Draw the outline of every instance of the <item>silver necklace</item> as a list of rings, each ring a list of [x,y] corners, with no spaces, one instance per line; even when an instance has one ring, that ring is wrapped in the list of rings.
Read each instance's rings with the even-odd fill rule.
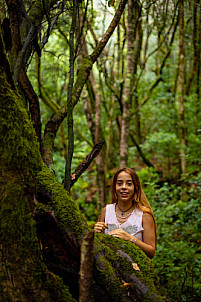
[[[121,215],[123,218],[124,213],[130,210],[133,206],[133,204],[129,209],[122,211],[124,210],[121,210],[117,202],[117,205],[120,211],[122,212]]]
[[[116,213],[116,216],[120,218],[121,220],[124,219],[128,218],[132,213],[128,214],[128,215],[123,217],[119,215]]]

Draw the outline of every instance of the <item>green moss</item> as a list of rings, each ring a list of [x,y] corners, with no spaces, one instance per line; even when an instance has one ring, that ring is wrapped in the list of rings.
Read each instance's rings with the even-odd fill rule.
[[[68,289],[57,277],[52,274],[47,273],[47,269],[43,263],[40,252],[38,240],[36,236],[35,222],[32,218],[32,213],[29,207],[29,202],[24,195],[24,183],[18,176],[9,174],[11,173],[9,172],[2,174],[1,183],[1,188],[0,192],[1,196],[0,217],[0,242],[4,257],[0,271],[2,288],[3,292],[7,288],[8,276],[11,275],[14,283],[14,287],[12,290],[15,299],[20,299],[21,294],[29,296],[31,292],[36,301],[45,301],[46,298],[49,301],[74,301],[71,297]],[[13,301],[13,298],[9,298],[9,294],[5,293],[8,297],[7,301]]]
[[[5,168],[15,170],[17,173],[22,172],[22,174],[27,176],[27,179],[31,181],[30,177],[34,176],[36,172],[40,169],[41,165],[39,150],[39,145],[36,139],[34,140],[35,133],[33,128],[30,122],[26,111],[19,96],[14,92],[10,88],[6,81],[4,74],[0,74],[0,99],[2,100],[2,104],[0,108],[0,116],[1,120],[0,125],[0,134],[1,144],[0,148],[1,162]],[[30,166],[32,168],[30,171]]]
[[[121,297],[121,301],[123,302],[124,300],[124,292],[122,286],[122,284],[119,279],[116,275],[115,268],[112,267],[110,261],[108,261],[105,257],[101,256],[99,259],[99,260],[102,264],[102,268],[101,269],[99,268],[98,270],[100,274],[99,277],[100,281],[102,279],[104,283],[107,286],[106,289],[108,295],[112,301],[119,301],[119,297]]]
[[[77,241],[80,244],[84,236],[85,236],[89,229],[87,225],[86,219],[80,211],[75,203],[64,188],[56,180],[53,174],[44,166],[42,171],[38,174],[37,178],[37,182],[38,190],[42,191],[47,192],[51,195],[50,205],[56,216],[58,220],[60,227],[70,236],[72,235]]]
[[[80,67],[78,72],[78,76],[75,84],[73,88],[72,97],[72,101],[73,107],[75,106],[79,99],[81,92],[86,81],[90,73],[91,68],[92,70],[93,63],[90,57],[89,56],[84,58],[82,63]]]
[[[41,22],[44,15],[47,11],[49,14],[50,8],[57,2],[55,1],[47,0],[43,1],[39,0],[38,1],[34,1],[34,2],[30,11],[29,15],[29,19],[31,22],[37,24],[35,25],[40,25],[40,21]],[[44,7],[45,4],[45,9]]]
[[[155,278],[154,268],[153,267],[150,259],[145,255],[143,251],[136,246],[129,242],[106,235],[102,234],[98,234],[95,238],[95,247],[96,245],[95,254],[96,258],[100,254],[105,255],[98,260],[102,262],[103,269],[102,274],[104,274],[106,279],[108,280],[112,277],[113,278],[117,278],[123,282],[132,283],[134,279],[131,277],[134,276],[138,279],[140,284],[145,288],[145,295],[143,301],[163,301],[163,299],[158,292],[154,284]],[[140,271],[134,269],[132,263],[136,263],[139,267]],[[119,284],[117,283],[115,287],[115,292],[119,292]],[[104,267],[108,267],[105,271]],[[118,271],[113,269],[118,268]]]
[[[72,297],[68,288],[65,284],[64,286],[63,280],[57,276],[51,273],[48,274],[50,274],[50,278],[45,282],[47,290],[51,292],[51,301],[66,302],[76,302],[76,300]],[[55,290],[56,288],[56,292]]]

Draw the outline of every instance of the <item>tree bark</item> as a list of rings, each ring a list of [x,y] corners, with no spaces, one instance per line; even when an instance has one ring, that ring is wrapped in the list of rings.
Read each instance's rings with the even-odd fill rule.
[[[97,205],[98,210],[101,210],[106,204],[105,183],[106,185],[105,176],[105,155],[103,149],[102,149],[99,155],[96,159],[97,179],[98,197],[98,201]],[[96,91],[95,94],[95,140],[96,144],[101,139],[103,139],[101,133],[102,133],[101,124],[101,98],[100,93]],[[92,85],[95,87],[93,84],[95,84],[94,82]]]
[[[81,251],[80,270],[79,291],[79,302],[88,302],[92,301],[92,291],[93,271],[93,256],[94,236],[94,231],[90,231],[84,238],[81,247]]]
[[[14,53],[15,63],[13,67],[14,69],[14,78],[17,85],[19,84],[18,81],[20,82],[22,89],[29,103],[29,109],[33,123],[36,134],[38,138],[39,143],[41,144],[41,130],[40,109],[38,97],[33,88],[31,83],[28,78],[25,70],[27,61],[31,54],[33,40],[35,37],[37,42],[37,27],[41,24],[44,14],[44,10],[49,11],[55,1],[50,1],[45,9],[40,1],[35,1],[30,10],[28,16],[23,3],[19,1],[15,0],[13,1],[7,0],[8,12],[9,15],[13,49]]]
[[[123,107],[122,124],[121,128],[120,151],[120,167],[124,167],[128,165],[128,148],[129,136],[131,112],[133,97],[133,89],[137,68],[137,57],[138,51],[136,51],[135,47],[137,48],[135,44],[136,30],[137,25],[139,21],[139,10],[137,11],[136,9],[139,5],[137,0],[133,1],[129,0],[128,4],[127,41],[127,62],[125,82],[125,89],[123,99]],[[139,118],[138,113],[136,114],[137,118],[136,121],[139,128]],[[138,132],[140,131],[138,127]],[[137,97],[136,100],[137,103]]]
[[[72,22],[70,32],[70,38],[69,42],[70,50],[69,62],[70,68],[70,74],[68,86],[67,103],[66,109],[67,111],[67,121],[68,139],[67,154],[66,158],[65,173],[64,188],[69,192],[70,192],[71,172],[71,166],[74,150],[74,138],[73,117],[73,110],[72,97],[72,93],[74,81],[74,68],[75,58],[76,54],[74,46],[74,41],[76,28],[77,8],[77,4],[75,0],[73,0],[73,9]]]
[[[187,80],[185,92],[186,95],[189,96],[191,89],[191,85],[193,81],[194,77],[196,77],[199,59],[199,55],[198,40],[198,35],[199,27],[197,23],[197,4],[196,0],[193,4],[193,40],[192,38],[193,46],[193,60],[192,69],[189,75],[189,77],[187,77]]]
[[[184,115],[185,97],[185,77],[184,56],[184,1],[180,0],[179,11],[180,16],[179,17],[179,26],[180,30],[179,39],[179,80],[180,78],[179,87],[179,111],[180,131],[180,157],[181,169],[181,173],[184,174],[186,173],[186,154],[185,149],[186,149],[185,128],[185,119]]]
[[[201,86],[200,83],[201,65],[201,9],[199,6],[198,15],[198,21],[199,19],[198,26],[198,42],[197,47],[198,55],[197,68],[196,81],[196,85],[197,103],[197,114],[199,111],[199,103],[201,94],[200,91],[201,91],[200,86]],[[197,4],[199,1],[200,0],[197,0]]]

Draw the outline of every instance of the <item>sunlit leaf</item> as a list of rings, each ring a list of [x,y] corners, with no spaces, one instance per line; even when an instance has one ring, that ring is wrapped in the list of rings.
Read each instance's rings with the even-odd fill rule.
[[[133,268],[138,271],[140,271],[140,270],[139,266],[135,263],[132,263]]]
[[[122,285],[127,291],[133,283],[128,283],[123,280],[122,279],[123,285]]]
[[[71,180],[75,180],[75,176],[77,175],[73,174],[71,176]]]

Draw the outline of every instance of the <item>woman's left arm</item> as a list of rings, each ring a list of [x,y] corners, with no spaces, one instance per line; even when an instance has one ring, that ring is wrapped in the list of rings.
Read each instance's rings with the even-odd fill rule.
[[[153,218],[151,214],[144,212],[143,215],[142,224],[144,229],[143,236],[143,242],[137,239],[136,241],[136,245],[140,247],[145,253],[149,258],[153,258],[155,254],[156,244],[156,240],[155,235],[156,237],[155,230],[155,226]]]
[[[155,247],[156,249],[155,242],[155,230],[154,221],[152,217],[149,213],[143,213],[143,218],[142,222],[144,230],[143,235],[143,241],[142,241],[135,237],[129,234],[123,230],[122,229],[118,229],[111,232],[110,235],[115,236],[113,237],[121,238],[125,240],[130,241],[134,243],[145,252],[145,253],[149,258],[153,258],[155,254]]]

